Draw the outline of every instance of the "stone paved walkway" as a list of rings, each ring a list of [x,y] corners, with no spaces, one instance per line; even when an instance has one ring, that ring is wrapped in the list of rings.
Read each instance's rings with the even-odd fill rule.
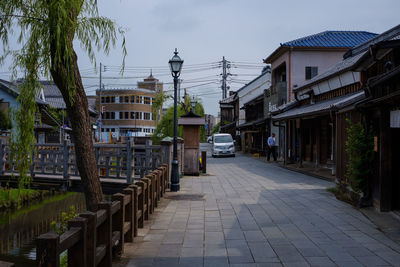
[[[325,188],[333,187],[332,183],[283,169],[273,164],[268,164],[238,154],[236,158],[227,158],[209,159],[208,166],[209,176],[193,177],[184,177],[181,181],[181,191],[177,193],[168,193],[152,218],[134,242],[125,246],[125,253],[119,265],[124,266],[287,266],[400,266],[400,245],[392,241],[382,233],[356,209],[335,199]]]

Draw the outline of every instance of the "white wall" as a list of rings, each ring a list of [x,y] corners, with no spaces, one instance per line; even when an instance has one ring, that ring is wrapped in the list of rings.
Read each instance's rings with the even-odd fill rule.
[[[263,94],[264,90],[269,88],[271,84],[271,74],[269,73],[263,73],[247,85],[246,85],[240,89],[239,89],[238,93],[239,101],[239,125],[244,123],[245,121],[245,111],[241,109],[244,105],[246,103],[260,95]]]

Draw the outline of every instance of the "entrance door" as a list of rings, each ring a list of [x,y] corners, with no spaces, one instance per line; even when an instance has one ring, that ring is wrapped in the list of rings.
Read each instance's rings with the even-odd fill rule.
[[[395,210],[400,210],[400,160],[398,156],[396,156],[396,155],[400,149],[400,128],[393,128],[391,129],[392,133],[392,140],[393,144],[392,149],[392,199],[392,209]]]

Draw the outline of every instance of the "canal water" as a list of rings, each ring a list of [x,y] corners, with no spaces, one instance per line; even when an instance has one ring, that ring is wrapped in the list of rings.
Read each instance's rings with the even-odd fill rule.
[[[35,248],[35,238],[40,235],[49,231],[51,221],[60,221],[62,212],[69,212],[71,206],[74,206],[76,213],[85,210],[85,199],[83,194],[77,193],[67,193],[65,194],[57,195],[46,199],[40,203],[29,206],[12,212],[0,213],[0,261],[13,262],[18,267],[35,266],[36,251]]]

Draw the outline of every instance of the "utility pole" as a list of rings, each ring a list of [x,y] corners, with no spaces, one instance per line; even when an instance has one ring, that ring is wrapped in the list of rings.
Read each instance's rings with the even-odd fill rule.
[[[99,85],[99,105],[100,123],[99,132],[100,142],[102,142],[102,131],[101,133],[102,127],[102,104],[101,106],[102,102],[101,96],[102,90],[102,63],[100,62]]]
[[[222,64],[222,83],[221,87],[222,91],[222,99],[228,98],[227,97],[227,92],[229,88],[229,86],[227,86],[227,77],[231,75],[228,71],[227,69],[231,68],[230,67],[230,62],[226,60],[224,56],[223,55]]]

